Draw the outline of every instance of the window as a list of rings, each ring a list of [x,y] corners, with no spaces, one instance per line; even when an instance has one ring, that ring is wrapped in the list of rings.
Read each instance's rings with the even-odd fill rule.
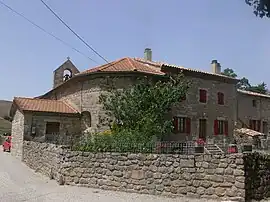
[[[252,100],[252,105],[253,107],[257,107],[257,103],[256,100]]]
[[[177,133],[188,133],[189,135],[190,131],[190,118],[184,117],[174,117],[173,120],[174,132]]]
[[[224,94],[220,92],[219,91],[217,95],[218,97],[218,104],[220,105],[224,105]]]
[[[59,133],[60,129],[60,123],[58,122],[47,122],[46,125],[46,134],[54,134]]]
[[[81,114],[81,120],[84,128],[86,129],[90,127],[91,127],[91,115],[89,111],[83,111]]]
[[[207,91],[202,89],[200,89],[199,92],[200,99],[198,100],[202,103],[206,103],[207,99]]]
[[[214,134],[217,135],[226,135],[227,137],[228,133],[228,121],[224,120],[215,120],[214,123]]]
[[[261,125],[261,121],[259,120],[250,120],[249,127],[250,129],[260,132]]]

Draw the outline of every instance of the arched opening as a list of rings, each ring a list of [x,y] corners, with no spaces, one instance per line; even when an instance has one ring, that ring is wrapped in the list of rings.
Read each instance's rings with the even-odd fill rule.
[[[91,115],[89,111],[84,111],[81,113],[81,117],[82,129],[84,130],[90,127],[91,127]]]
[[[66,81],[72,77],[72,71],[68,69],[65,69],[63,73],[63,81]]]

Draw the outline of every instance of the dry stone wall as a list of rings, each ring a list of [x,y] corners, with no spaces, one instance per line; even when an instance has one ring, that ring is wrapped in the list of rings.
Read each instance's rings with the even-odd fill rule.
[[[59,171],[60,165],[61,155],[60,155],[63,150],[64,146],[59,146],[52,144],[45,143],[41,143],[29,141],[24,141],[23,146],[23,162],[27,165],[32,169],[49,177],[51,177],[57,180],[59,179]]]
[[[71,151],[66,149],[49,144],[32,142],[24,142],[24,162],[32,168],[50,176],[50,170],[53,169],[56,180],[63,179],[65,184],[91,187],[114,190],[150,194],[172,196],[183,196],[203,198],[208,198],[220,200],[226,199],[244,201],[245,195],[245,183],[243,157],[241,154],[223,155],[202,155],[190,156],[163,154],[139,154],[117,153],[96,153]]]

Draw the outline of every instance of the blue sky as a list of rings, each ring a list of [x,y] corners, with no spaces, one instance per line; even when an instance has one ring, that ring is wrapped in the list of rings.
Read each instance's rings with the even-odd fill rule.
[[[217,59],[221,64],[223,68],[233,68],[240,77],[246,76],[254,84],[264,81],[270,86],[269,76],[270,72],[270,19],[264,19],[256,18],[252,12],[252,8],[246,5],[243,0],[238,1],[234,0],[219,1],[215,0],[172,0],[168,1],[144,0],[79,0],[75,1],[57,0],[47,0],[46,2],[80,35],[103,56],[110,61],[124,57],[143,57],[144,47],[152,48],[154,60],[210,71],[210,63],[212,59]],[[49,36],[0,5],[0,71],[0,99],[12,100],[14,96],[22,96],[31,97],[40,95],[51,89],[53,80],[53,70],[63,63],[68,56],[81,71],[96,66],[96,64]],[[59,37],[102,64],[104,62],[83,44],[47,10],[41,2],[36,0],[1,0],[7,4],[53,34]]]

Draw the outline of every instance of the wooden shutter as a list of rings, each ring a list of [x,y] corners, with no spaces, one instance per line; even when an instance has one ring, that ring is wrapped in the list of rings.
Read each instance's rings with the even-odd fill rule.
[[[260,132],[261,126],[261,120],[258,120],[257,127],[257,131]]]
[[[175,133],[178,132],[178,118],[177,117],[173,117],[173,123],[174,129],[173,130]]]
[[[218,135],[218,120],[214,120],[214,135]]]
[[[190,118],[186,118],[186,133],[189,134],[190,134],[191,130],[191,119]]]
[[[228,120],[224,121],[225,135],[226,136],[228,136],[228,121],[226,121]]]
[[[224,105],[224,94],[220,92],[218,92],[218,104],[223,105]]]
[[[207,91],[205,90],[200,89],[199,93],[200,91],[200,96],[199,94],[200,98],[200,102],[206,103],[207,97]]]

